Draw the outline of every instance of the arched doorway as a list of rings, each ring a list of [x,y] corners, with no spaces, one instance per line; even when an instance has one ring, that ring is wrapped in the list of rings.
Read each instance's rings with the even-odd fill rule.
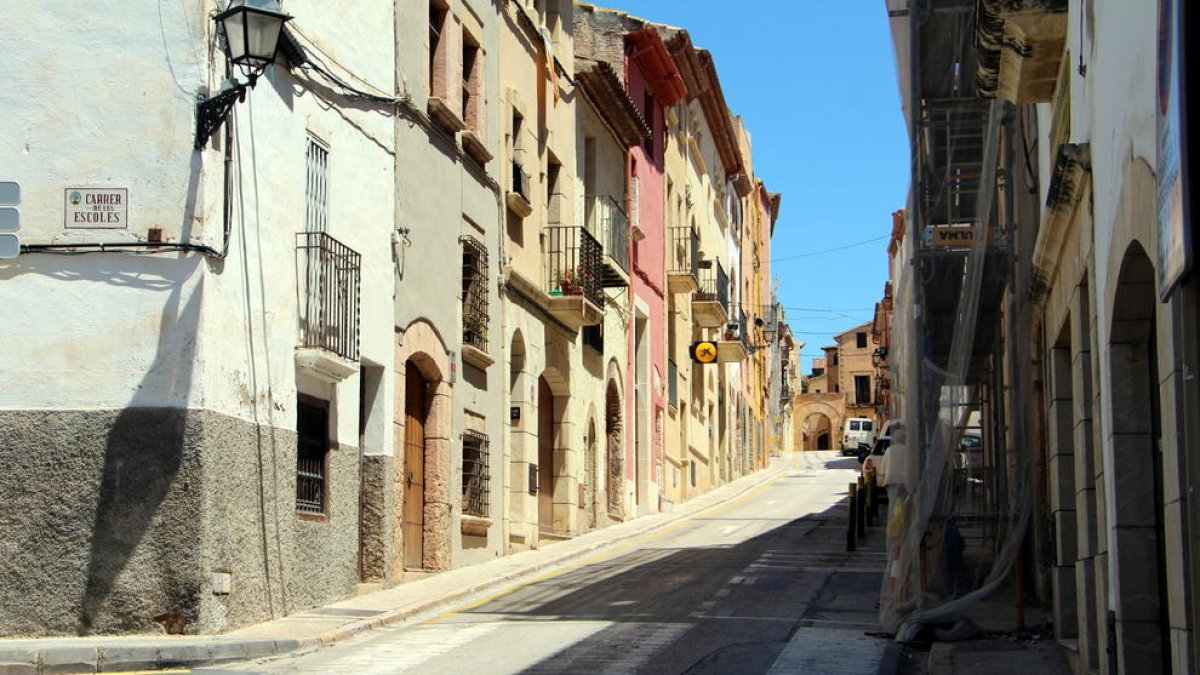
[[[623,517],[623,504],[624,448],[620,393],[615,379],[610,379],[606,390],[606,415],[605,420],[607,483],[607,509],[610,516],[619,519]]]
[[[554,465],[554,426],[555,398],[549,384],[544,377],[540,377],[538,384],[538,462],[537,466],[538,484],[538,522],[540,531],[550,533],[554,531],[554,501],[556,472]]]
[[[1109,337],[1110,403],[1112,463],[1105,472],[1120,471],[1113,484],[1115,510],[1109,531],[1115,540],[1109,548],[1117,559],[1115,583],[1119,670],[1123,672],[1148,671],[1171,672],[1169,605],[1166,571],[1167,550],[1164,517],[1164,485],[1155,319],[1157,306],[1155,271],[1143,248],[1134,241],[1123,256],[1112,307],[1112,324]]]
[[[418,366],[411,359],[405,363],[405,419],[403,501],[402,509],[403,565],[409,569],[421,569],[424,565],[424,537],[426,425],[429,408],[428,401],[428,385]]]
[[[825,413],[813,413],[804,420],[804,427],[805,450],[830,450],[833,446],[833,434],[832,421]]]
[[[509,405],[512,412],[508,417],[508,451],[510,475],[520,483],[512,486],[513,493],[507,501],[508,517],[513,529],[508,533],[509,545],[525,546],[532,541],[532,533],[527,529],[533,520],[527,504],[529,486],[524,481],[529,480],[528,464],[533,461],[529,454],[532,450],[530,446],[533,409],[530,405],[529,397],[531,392],[526,372],[527,364],[526,347],[522,333],[518,330],[512,335],[509,351]]]
[[[597,458],[597,432],[595,418],[590,415],[584,442],[585,452],[584,483],[581,491],[582,499],[580,507],[585,509],[587,529],[594,529],[597,525],[597,507],[596,500],[597,470],[596,466]]]

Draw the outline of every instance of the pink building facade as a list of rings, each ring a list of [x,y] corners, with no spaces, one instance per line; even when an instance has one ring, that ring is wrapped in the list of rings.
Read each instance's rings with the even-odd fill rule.
[[[625,80],[627,93],[638,109],[651,132],[649,139],[630,150],[628,161],[628,211],[632,229],[630,290],[633,297],[626,384],[627,418],[634,423],[627,437],[628,479],[636,481],[638,512],[658,511],[663,494],[665,417],[667,370],[665,320],[666,316],[665,295],[666,224],[664,161],[666,134],[666,110],[685,97],[686,87],[657,31],[648,26],[625,34]]]

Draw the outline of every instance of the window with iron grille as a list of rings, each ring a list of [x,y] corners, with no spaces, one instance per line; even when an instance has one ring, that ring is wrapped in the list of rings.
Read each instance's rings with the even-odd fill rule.
[[[488,264],[488,256],[484,245],[473,237],[463,235],[461,239],[462,247],[462,287],[463,343],[486,352],[488,348],[488,290],[487,286]]]
[[[329,147],[314,136],[308,135],[306,152],[306,232],[327,232],[328,222],[328,195]]]
[[[309,514],[326,514],[326,485],[329,429],[328,420],[328,402],[303,396],[297,403],[297,495],[296,508],[298,512]]]
[[[484,518],[489,517],[489,441],[485,434],[472,430],[465,430],[462,437],[462,505],[463,513]]]

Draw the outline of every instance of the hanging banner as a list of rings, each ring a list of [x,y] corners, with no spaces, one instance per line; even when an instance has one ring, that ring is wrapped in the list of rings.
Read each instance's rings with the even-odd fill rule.
[[[1179,281],[1190,269],[1192,264],[1190,233],[1184,214],[1184,185],[1181,128],[1184,118],[1182,113],[1180,53],[1181,37],[1180,0],[1159,0],[1157,67],[1157,171],[1158,283],[1160,300],[1167,301]]]

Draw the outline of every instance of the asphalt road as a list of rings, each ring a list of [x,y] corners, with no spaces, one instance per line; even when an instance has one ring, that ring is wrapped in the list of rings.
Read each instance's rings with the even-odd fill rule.
[[[876,607],[883,565],[882,546],[870,546],[853,554],[845,553],[845,492],[856,475],[857,462],[824,452],[809,454],[786,473],[739,498],[653,534],[500,595],[479,600],[424,623],[384,628],[349,642],[298,657],[234,667],[237,672],[372,675],[418,673],[422,675],[505,674],[652,674],[875,673],[880,650],[864,632],[878,630]]]

